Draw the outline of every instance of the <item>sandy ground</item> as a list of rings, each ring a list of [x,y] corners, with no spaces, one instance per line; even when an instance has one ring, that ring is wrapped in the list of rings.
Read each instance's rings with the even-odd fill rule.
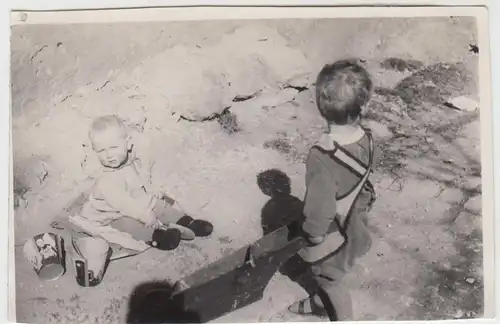
[[[342,20],[144,24],[14,27],[12,49],[13,130],[16,206],[15,213],[17,320],[21,322],[54,323],[124,323],[130,294],[137,285],[151,280],[176,280],[261,237],[261,211],[269,198],[261,192],[256,181],[258,173],[273,168],[286,172],[291,181],[293,196],[304,197],[304,157],[309,146],[318,138],[324,126],[315,109],[313,95],[315,75],[324,63],[347,57],[359,58],[373,76],[377,91],[365,114],[365,122],[373,129],[385,152],[373,180],[379,197],[370,219],[374,240],[373,248],[347,277],[346,284],[351,288],[357,320],[438,319],[480,317],[483,310],[481,211],[481,171],[479,145],[479,113],[454,110],[441,105],[452,96],[464,95],[477,99],[477,55],[468,50],[476,41],[473,20],[453,18],[433,19]],[[182,245],[176,252],[149,251],[136,257],[112,262],[102,283],[97,288],[79,288],[71,271],[55,282],[41,282],[18,247],[29,237],[47,229],[47,225],[87,184],[96,160],[88,149],[86,133],[92,117],[116,111],[146,139],[159,168],[153,178],[179,200],[188,211],[212,221],[216,229],[212,238]],[[306,294],[300,287],[278,272],[270,283],[262,301],[225,316],[217,321],[311,321],[315,318],[301,318],[285,312],[287,305]],[[398,64],[388,58],[403,59]]]

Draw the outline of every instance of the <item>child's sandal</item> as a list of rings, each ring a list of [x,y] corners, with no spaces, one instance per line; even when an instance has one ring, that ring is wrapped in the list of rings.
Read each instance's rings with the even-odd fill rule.
[[[298,315],[307,316],[312,315],[321,316],[325,316],[327,312],[323,309],[314,304],[314,303],[311,298],[307,298],[296,302],[288,307],[288,310],[293,313]],[[306,310],[306,304],[308,304],[308,310]]]
[[[211,235],[213,231],[213,226],[210,222],[198,219],[193,219],[191,216],[185,215],[178,220],[176,224],[186,227],[190,229],[194,232],[197,237],[206,237]]]

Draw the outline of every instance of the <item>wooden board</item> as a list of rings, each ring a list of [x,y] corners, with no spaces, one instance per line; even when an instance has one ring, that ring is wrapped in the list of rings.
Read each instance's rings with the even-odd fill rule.
[[[200,322],[207,322],[260,300],[269,282],[281,265],[293,256],[307,244],[305,239],[290,232],[289,227],[285,226],[249,245],[237,251],[184,278],[176,284],[175,292],[171,300],[179,311],[196,315]]]

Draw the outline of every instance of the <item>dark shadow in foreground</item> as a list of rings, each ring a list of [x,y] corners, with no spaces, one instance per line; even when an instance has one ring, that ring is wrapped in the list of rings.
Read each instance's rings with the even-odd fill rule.
[[[161,281],[143,283],[136,287],[130,297],[129,301],[127,319],[127,323],[135,324],[154,323],[201,323],[199,316],[194,312],[184,310],[184,301],[176,297],[175,301],[171,298],[173,293],[173,285],[169,283]]]

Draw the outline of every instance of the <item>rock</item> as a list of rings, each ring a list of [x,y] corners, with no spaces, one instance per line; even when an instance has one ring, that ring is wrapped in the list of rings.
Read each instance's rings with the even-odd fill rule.
[[[470,284],[474,284],[475,281],[477,281],[473,278],[466,278],[466,282]]]
[[[482,205],[482,195],[478,195],[471,198],[465,203],[464,208],[473,213],[477,214],[481,213]]]
[[[463,96],[459,96],[445,102],[454,108],[464,111],[466,111],[470,112],[475,111],[479,109],[479,103],[476,101],[470,98]]]
[[[237,132],[241,130],[240,125],[239,127],[237,116],[234,114],[228,109],[227,109],[219,116],[218,121],[223,131],[229,134],[232,134]]]

